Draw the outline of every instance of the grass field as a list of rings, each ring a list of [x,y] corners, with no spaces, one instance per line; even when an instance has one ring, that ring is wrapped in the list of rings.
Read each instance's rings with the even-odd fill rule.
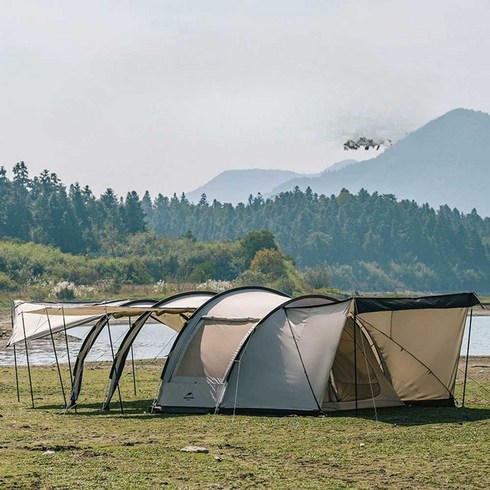
[[[108,369],[106,364],[88,365],[78,413],[61,414],[62,399],[55,367],[37,367],[33,369],[36,409],[31,408],[25,367],[20,373],[22,400],[17,403],[13,369],[0,367],[0,488],[45,489],[214,488],[305,488],[490,488],[490,372],[488,359],[470,359],[471,375],[477,382],[469,382],[466,409],[433,408],[380,409],[377,422],[372,410],[362,412],[359,417],[349,414],[320,417],[256,417],[213,415],[189,416],[164,416],[145,413],[154,395],[161,368],[159,364],[139,362],[137,371],[138,393],[134,397],[130,372],[124,375],[122,385],[125,413],[121,415],[115,402],[109,415],[98,412],[105,391]],[[209,454],[182,453],[179,449],[190,444],[204,446],[209,449]]]

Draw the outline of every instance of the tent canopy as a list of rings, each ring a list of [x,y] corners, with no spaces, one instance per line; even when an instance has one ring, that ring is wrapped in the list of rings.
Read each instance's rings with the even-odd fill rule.
[[[62,303],[30,302],[20,301],[18,300],[14,302],[13,315],[13,326],[12,333],[7,346],[11,346],[21,342],[41,338],[50,334],[58,332],[75,327],[88,324],[95,321],[105,314],[103,313],[96,313],[90,309],[96,307],[109,307],[113,308],[122,305],[126,301],[110,301],[99,303]],[[85,307],[88,309],[80,311],[81,307]],[[58,311],[61,314],[51,314]],[[73,310],[73,315],[68,314]]]
[[[93,323],[106,315],[117,319],[125,317],[137,318],[144,314],[148,315],[175,330],[179,331],[183,324],[204,301],[213,294],[204,293],[187,296],[177,295],[176,299],[171,302],[150,300],[126,301],[117,300],[98,303],[76,303],[72,302],[62,303],[50,303],[15,301],[13,312],[13,330],[7,346],[12,346],[20,342],[32,340],[72,328]]]

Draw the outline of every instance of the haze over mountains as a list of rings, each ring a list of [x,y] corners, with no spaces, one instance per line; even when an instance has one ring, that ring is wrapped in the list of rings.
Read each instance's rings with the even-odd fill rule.
[[[260,192],[264,195],[269,193],[277,186],[283,183],[294,179],[303,177],[303,175],[292,171],[260,169],[246,169],[242,170],[228,170],[221,173],[204,185],[186,194],[186,197],[192,202],[198,202],[204,192],[209,200],[215,199],[221,202],[230,202],[234,204],[241,202],[246,202],[250,194],[255,195]]]
[[[188,195],[207,193],[208,200],[217,199],[223,202],[233,202],[246,201],[249,194],[256,195],[258,191],[267,197],[298,186],[303,190],[309,186],[314,192],[327,195],[337,194],[343,187],[354,193],[363,188],[369,191],[393,194],[398,198],[412,199],[421,204],[426,202],[435,207],[445,204],[468,213],[475,207],[481,215],[490,216],[490,172],[490,115],[482,112],[464,109],[455,109],[428,123],[404,138],[375,158],[360,162],[341,162],[320,174],[288,177],[292,172],[248,170],[223,172],[214,179]],[[222,198],[222,188],[231,186],[236,179],[241,195],[236,192],[227,199]],[[276,184],[273,177],[266,181],[264,175],[275,175]],[[269,184],[274,184],[271,189],[266,189]]]

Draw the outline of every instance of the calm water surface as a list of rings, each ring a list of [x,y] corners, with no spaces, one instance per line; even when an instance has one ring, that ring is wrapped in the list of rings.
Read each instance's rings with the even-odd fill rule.
[[[133,345],[134,359],[146,359],[163,358],[168,354],[177,335],[175,331],[161,324],[157,323],[145,325]],[[490,316],[481,316],[473,318],[470,348],[470,355],[490,355]],[[49,338],[41,340],[29,342],[29,358],[30,364],[45,365],[54,363],[53,347]],[[87,361],[112,361],[112,352],[107,329],[103,330],[87,358]],[[68,343],[71,360],[74,361],[84,338],[91,327],[77,327],[69,330],[72,339]],[[111,325],[111,332],[115,354],[127,330],[127,326]],[[0,350],[0,365],[7,366],[14,366],[13,349]],[[55,341],[59,362],[67,362],[66,345],[64,339]],[[22,345],[18,345],[17,352],[18,365],[26,365],[26,360],[25,352]],[[468,329],[467,325],[462,346],[462,354],[466,354]],[[73,337],[78,337],[78,340],[73,340]]]

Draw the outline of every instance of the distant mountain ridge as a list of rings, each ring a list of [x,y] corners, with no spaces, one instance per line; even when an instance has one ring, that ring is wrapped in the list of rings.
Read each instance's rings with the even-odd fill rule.
[[[304,191],[309,186],[315,193],[328,195],[338,194],[343,187],[354,193],[363,188],[371,192],[394,194],[397,198],[414,200],[420,204],[427,203],[436,208],[446,204],[468,213],[475,207],[482,216],[490,216],[490,115],[483,112],[460,108],[451,111],[429,122],[374,158],[358,162],[354,160],[344,160],[317,174],[303,175],[291,171],[254,169],[248,170],[231,170],[223,172],[206,184],[187,194],[188,199],[196,203],[204,192],[209,201],[216,199],[222,202],[246,202],[250,194],[255,195],[260,192],[264,197],[271,197],[281,192],[293,189],[297,186]]]
[[[315,174],[300,174],[296,172],[290,171],[270,169],[247,169],[229,170],[222,172],[202,186],[186,194],[187,199],[192,202],[198,202],[203,194],[206,194],[207,200],[211,201],[215,199],[221,202],[236,204],[240,202],[247,202],[250,195],[256,196],[259,192],[264,196],[270,195],[276,187],[297,179],[317,177],[331,171],[336,171],[346,167],[356,162],[356,160],[348,159],[336,163],[322,172]]]
[[[412,133],[375,158],[352,164],[335,172],[324,173],[318,176],[308,176],[297,178],[281,184],[274,188],[271,195],[292,189],[297,186],[304,190],[309,186],[314,192],[327,195],[336,194],[343,188],[356,193],[362,188],[372,192],[395,194],[397,198],[406,198],[415,200],[420,204],[427,203],[436,207],[445,204],[466,212],[476,208],[480,215],[490,216],[490,149],[490,115],[478,111],[463,109],[455,109],[432,121]]]
[[[206,194],[208,201],[217,200],[221,202],[226,202],[236,204],[240,202],[246,203],[250,194],[255,195],[260,192],[264,195],[269,193],[276,187],[287,181],[297,178],[301,178],[305,175],[290,171],[268,169],[245,169],[241,170],[228,170],[219,174],[210,181],[185,195],[192,202],[198,202],[203,194]]]

